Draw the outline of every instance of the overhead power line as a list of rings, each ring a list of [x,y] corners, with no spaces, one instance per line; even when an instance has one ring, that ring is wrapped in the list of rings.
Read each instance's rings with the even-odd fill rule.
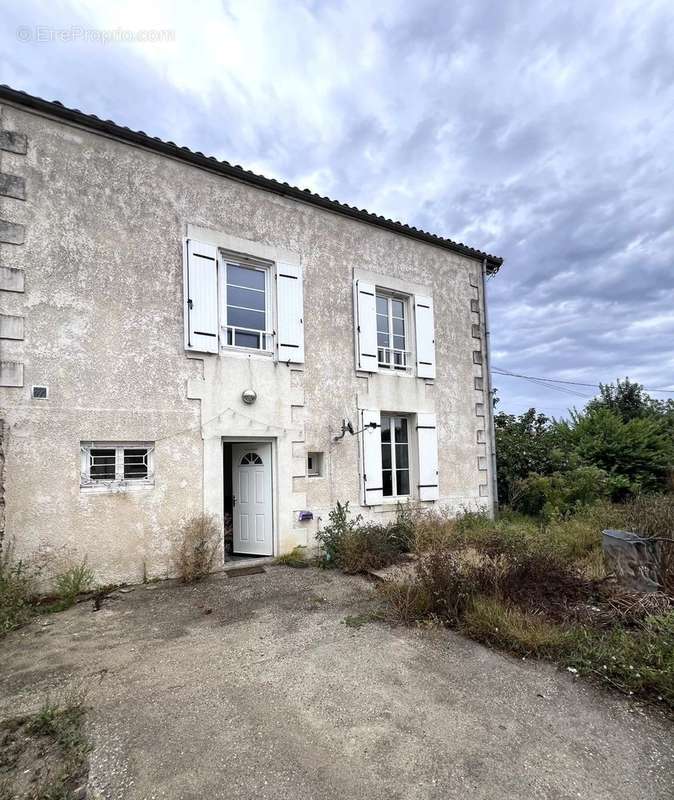
[[[500,375],[517,378],[539,383],[539,385],[555,384],[559,384],[567,386],[575,386],[596,389],[600,389],[600,384],[582,382],[520,374],[494,367],[491,368],[493,372]],[[649,392],[657,392],[669,394],[674,394],[674,388],[655,388],[643,387],[644,391]],[[551,389],[555,388],[561,389],[561,386],[556,386],[551,385],[547,387]],[[586,397],[588,395],[577,392],[575,393],[582,397]],[[574,390],[566,390],[571,392]]]

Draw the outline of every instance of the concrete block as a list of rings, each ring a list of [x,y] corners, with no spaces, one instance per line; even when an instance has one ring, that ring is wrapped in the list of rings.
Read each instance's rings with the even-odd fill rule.
[[[479,299],[471,299],[470,304],[471,312],[476,313],[480,313]]]
[[[22,177],[5,173],[0,173],[0,196],[10,197],[16,199],[25,200],[25,179]]]
[[[25,284],[24,278],[25,274],[23,270],[16,268],[0,266],[0,290],[14,292],[23,293]]]
[[[473,363],[476,364],[480,364],[480,366],[483,362],[482,352],[479,350],[474,350],[473,353]]]
[[[480,326],[477,324],[473,324],[471,327],[471,334],[473,338],[481,339],[481,333]]]
[[[23,134],[17,133],[13,131],[0,130],[0,150],[4,150],[8,152],[19,154],[26,154],[27,150],[27,137]]]
[[[21,387],[24,385],[23,374],[23,363],[18,362],[2,361],[0,364],[0,386],[5,387]]]
[[[24,317],[11,315],[0,314],[0,339],[23,340],[24,338]]]
[[[484,381],[483,377],[477,377],[477,375],[474,379],[474,386],[475,390],[482,391],[483,391],[484,387]]]
[[[23,244],[25,239],[25,226],[20,224],[14,223],[0,219],[0,242],[12,244]]]

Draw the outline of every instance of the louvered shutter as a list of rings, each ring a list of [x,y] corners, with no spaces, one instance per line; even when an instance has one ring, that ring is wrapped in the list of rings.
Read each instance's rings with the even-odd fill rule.
[[[356,316],[356,357],[357,369],[369,372],[378,372],[376,307],[375,286],[357,279],[354,283],[354,301]]]
[[[421,413],[417,415],[417,437],[419,464],[419,500],[437,500],[439,496],[438,461],[438,445],[436,419],[436,414]]]
[[[217,250],[215,246],[192,240],[187,240],[184,250],[185,266],[184,270],[185,286],[185,314],[186,348],[202,352],[218,353],[218,292],[217,269]]]
[[[423,378],[436,378],[434,320],[433,303],[432,298],[419,295],[415,295],[415,321],[416,343],[417,376]]]
[[[304,363],[303,283],[301,267],[280,262],[276,266],[277,290],[277,352],[278,360],[283,362]]]
[[[380,412],[376,410],[361,410],[361,420],[362,468],[361,480],[362,494],[362,504],[366,506],[381,504],[383,500],[381,438],[381,427]],[[372,427],[373,423],[377,427]]]

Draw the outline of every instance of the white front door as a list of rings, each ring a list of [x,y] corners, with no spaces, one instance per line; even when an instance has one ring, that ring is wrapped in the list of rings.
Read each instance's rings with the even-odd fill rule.
[[[234,553],[257,555],[273,555],[272,519],[271,443],[257,444],[233,444],[232,452],[234,501],[233,514],[233,547]]]

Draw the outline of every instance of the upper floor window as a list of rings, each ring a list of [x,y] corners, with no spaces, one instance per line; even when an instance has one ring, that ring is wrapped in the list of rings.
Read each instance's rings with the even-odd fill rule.
[[[392,281],[396,286],[376,285],[365,279],[355,278],[354,285],[356,368],[369,373],[383,372],[402,374],[415,374],[418,378],[435,379],[435,341],[433,303],[432,297],[419,294],[405,293],[403,281]]]
[[[81,455],[81,487],[112,489],[130,484],[139,485],[151,485],[154,481],[154,446],[148,442],[136,443],[83,442],[80,449]]]
[[[203,353],[217,354],[223,350],[274,354],[280,363],[304,363],[303,275],[299,263],[274,262],[262,256],[255,256],[255,244],[250,242],[253,253],[240,255],[209,243],[188,239],[184,243],[184,332],[186,349]]]
[[[225,331],[224,341],[225,345],[268,351],[272,349],[273,333],[269,324],[268,299],[268,268],[249,266],[226,262],[225,309],[224,327]]]
[[[376,314],[377,330],[378,364],[379,368],[402,370],[408,369],[409,360],[407,322],[408,317],[407,306],[407,299],[399,296],[390,295],[377,289],[376,296]]]

